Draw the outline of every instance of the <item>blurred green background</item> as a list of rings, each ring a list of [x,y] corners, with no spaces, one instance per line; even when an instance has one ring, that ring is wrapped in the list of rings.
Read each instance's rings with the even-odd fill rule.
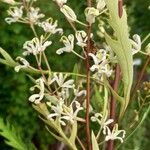
[[[37,114],[32,108],[28,101],[30,93],[29,89],[32,85],[27,77],[22,73],[16,73],[13,69],[6,66],[0,64],[0,116],[6,119],[15,126],[27,144],[31,140],[37,146],[39,150],[44,150],[49,149],[53,150],[52,145],[56,142],[47,132],[41,120],[39,119]],[[7,16],[7,10],[9,6],[1,2],[0,5],[0,46],[6,50],[15,58],[23,52],[22,46],[24,42],[33,38],[33,35],[31,31],[28,27],[24,25],[16,24],[8,25],[4,20]],[[148,10],[148,6],[150,6],[150,1],[146,0],[126,0],[125,2],[127,7],[128,15],[129,15],[128,20],[130,28],[131,35],[138,33],[143,39],[150,31],[150,10]],[[149,130],[150,126],[150,114],[140,129],[121,149],[124,150],[150,150],[150,134]],[[59,46],[56,42],[60,38],[59,36],[53,38],[54,45],[52,49],[48,52],[49,60],[53,70],[57,70],[61,71],[65,70],[70,71],[73,69],[74,64],[78,61],[75,56],[67,54],[61,57],[56,55],[55,52]],[[46,15],[58,19],[61,23],[60,27],[64,29],[66,34],[72,32],[72,30],[67,22],[61,14],[58,11],[57,7],[51,1],[47,0],[39,0],[36,5],[41,7],[41,11],[45,13]],[[86,6],[86,2],[77,0],[68,0],[69,5],[72,7],[79,16],[79,20],[83,18],[82,12]],[[12,149],[4,143],[4,139],[0,136],[0,150],[7,150]],[[147,71],[150,73],[150,66]],[[140,59],[145,60],[145,56]],[[139,67],[137,71],[141,69]],[[148,43],[146,41],[145,45]]]

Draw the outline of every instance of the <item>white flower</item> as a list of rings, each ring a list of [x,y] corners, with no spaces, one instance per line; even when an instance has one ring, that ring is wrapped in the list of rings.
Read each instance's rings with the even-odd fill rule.
[[[67,0],[52,0],[55,1],[61,8],[63,5],[63,4],[67,3]]]
[[[16,61],[17,60],[19,60],[22,64],[19,65],[14,68],[15,71],[18,72],[20,71],[18,70],[29,67],[29,62],[23,58],[21,57],[17,57]]]
[[[43,99],[44,95],[44,80],[41,78],[40,78],[36,80],[36,85],[32,88],[30,89],[34,90],[36,86],[40,91],[38,94],[34,94],[29,97],[29,101],[36,103],[34,104],[39,104],[42,99]]]
[[[20,18],[21,20],[23,13],[23,6],[19,7],[21,8],[15,7],[10,7],[10,10],[9,8],[8,13],[11,17],[6,18],[5,21],[9,24],[13,23],[11,22],[15,22],[19,21]]]
[[[63,5],[60,10],[66,17],[68,19],[73,22],[77,20],[77,17],[74,12],[69,6],[65,5]]]
[[[59,116],[60,117],[63,111],[64,100],[63,102],[63,100],[59,100],[56,106],[51,106],[51,108],[54,112],[55,113],[51,113],[46,117],[50,120],[53,120],[54,121],[53,117],[55,117]],[[63,122],[62,124],[64,124]]]
[[[82,108],[84,107],[81,107],[79,102],[78,101],[73,101],[70,105],[68,110],[68,108],[64,109],[64,114],[61,118],[61,121],[63,119],[69,121],[72,125],[76,119],[77,116],[79,111],[84,109]],[[75,111],[74,109],[75,106]]]
[[[120,139],[121,143],[123,143],[123,139],[124,139],[126,133],[125,130],[118,130],[118,124],[114,124],[116,125],[114,126],[112,132],[107,126],[106,128],[107,130],[107,134],[105,138],[105,141],[114,140],[118,139],[119,141]]]
[[[77,31],[75,35],[77,40],[77,45],[82,46],[80,47],[84,47],[88,44],[86,43],[87,41],[87,35],[85,31]]]
[[[85,10],[86,21],[90,23],[88,24],[91,24],[95,22],[95,18],[99,15],[99,10],[98,10],[93,7],[87,7]]]
[[[72,79],[65,81],[66,77],[64,77],[62,73],[58,73],[60,74],[58,76],[57,73],[54,73],[54,77],[51,81],[50,84],[51,84],[56,81],[59,87],[66,88],[74,88],[74,83],[73,85],[74,81],[73,79]]]
[[[60,41],[64,43],[63,44],[66,46],[64,47],[59,49],[55,52],[59,55],[62,54],[64,52],[72,52],[74,48],[74,35],[70,34],[68,37],[64,36],[61,37]]]
[[[64,106],[64,102],[63,100],[59,100],[56,106],[51,106],[52,111],[54,111],[54,112],[49,114],[49,115],[46,117],[50,120],[54,121],[54,116],[56,119],[57,117],[61,125],[65,126],[66,125],[65,121],[69,121],[72,125],[76,119],[78,112],[83,109],[80,105],[80,103],[76,101],[73,101],[68,108],[65,104]],[[75,107],[75,111],[74,109]]]
[[[27,55],[31,54],[35,55],[39,54],[39,53],[44,51],[48,46],[52,44],[52,43],[53,42],[49,41],[44,42],[44,39],[43,34],[40,38],[39,40],[37,37],[34,38],[30,41],[26,41],[23,46],[23,50],[24,49],[28,50],[24,52],[23,55]]]
[[[96,72],[96,76],[97,74],[98,78],[103,74],[104,74],[108,77],[110,77],[113,71],[110,67],[110,66],[106,57],[107,55],[105,50],[104,49],[100,49],[97,53],[96,55],[95,55],[91,53],[89,53],[89,57],[90,55],[93,59],[94,63],[95,64],[91,66],[90,70],[93,72],[97,71]]]
[[[97,9],[100,11],[102,11],[106,5],[105,1],[103,0],[99,0],[95,1],[97,2]]]
[[[108,119],[107,122],[105,118],[103,118],[102,114],[98,113],[95,113],[95,115],[91,117],[91,121],[96,122],[100,123],[99,124],[103,130],[103,132],[104,136],[106,133],[107,126],[113,122],[115,120],[111,119]]]
[[[131,38],[130,41],[132,45],[132,53],[133,55],[137,53],[141,50],[141,39],[139,35],[135,34],[134,36],[133,34],[133,41]]]
[[[29,22],[34,24],[38,24],[39,20],[40,19],[44,17],[46,15],[42,14],[39,14],[40,9],[38,8],[36,8],[30,7],[29,12],[27,14]]]
[[[47,20],[43,22],[38,24],[38,25],[44,29],[44,31],[49,33],[54,34],[58,32],[61,34],[63,33],[63,30],[60,28],[56,28],[57,26],[57,21],[53,22],[53,20],[54,19],[51,18],[47,19]]]

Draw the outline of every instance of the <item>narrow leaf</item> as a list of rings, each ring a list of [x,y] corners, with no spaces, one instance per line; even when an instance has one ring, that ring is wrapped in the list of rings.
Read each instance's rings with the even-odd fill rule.
[[[99,150],[99,147],[95,136],[93,130],[92,132],[92,150]]]

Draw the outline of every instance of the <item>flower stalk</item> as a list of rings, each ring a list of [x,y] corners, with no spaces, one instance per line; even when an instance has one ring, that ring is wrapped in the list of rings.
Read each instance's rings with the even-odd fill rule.
[[[86,57],[87,55],[86,62],[86,83],[87,81],[86,90],[86,94],[87,92],[86,99],[86,114],[85,118],[86,122],[86,134],[87,140],[88,150],[92,150],[91,140],[90,135],[89,118],[90,101],[90,93],[91,95],[90,86],[90,63],[89,54],[91,50],[91,32],[92,28],[90,24],[88,22],[87,33],[87,38],[88,36],[87,42]],[[87,6],[90,7],[91,7],[92,4],[92,0],[87,0]]]

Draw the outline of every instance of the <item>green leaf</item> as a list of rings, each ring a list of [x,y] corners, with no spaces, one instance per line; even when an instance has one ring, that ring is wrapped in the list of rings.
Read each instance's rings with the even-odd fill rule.
[[[0,119],[0,135],[4,137],[5,139],[6,137],[5,143],[10,146],[18,150],[28,150],[27,146],[26,145],[18,134],[13,126],[7,121],[6,125],[1,117]]]
[[[105,38],[108,45],[110,46],[117,56],[118,62],[121,68],[122,75],[123,79],[124,87],[124,102],[122,107],[121,105],[121,110],[120,117],[121,119],[128,105],[130,97],[130,93],[133,80],[133,61],[132,52],[132,48],[129,37],[127,21],[127,17],[125,9],[123,9],[123,14],[121,18],[119,17],[118,12],[118,0],[105,0],[109,11],[110,16],[109,21],[110,26],[112,27],[115,33],[116,37],[114,38],[110,37],[106,32],[105,34]]]
[[[49,129],[47,125],[46,128],[50,133],[50,134],[56,138],[57,140],[62,142],[65,143],[65,140],[51,131]]]
[[[95,136],[93,130],[92,132],[92,150],[99,150],[99,147]]]
[[[11,57],[7,52],[0,47],[0,53],[4,58],[5,61],[1,61],[1,62],[6,64],[10,66],[14,66],[13,67],[17,65],[17,64]]]
[[[72,126],[72,129],[70,138],[69,139],[71,142],[72,143],[75,145],[75,142],[77,134],[77,122],[76,120]]]

